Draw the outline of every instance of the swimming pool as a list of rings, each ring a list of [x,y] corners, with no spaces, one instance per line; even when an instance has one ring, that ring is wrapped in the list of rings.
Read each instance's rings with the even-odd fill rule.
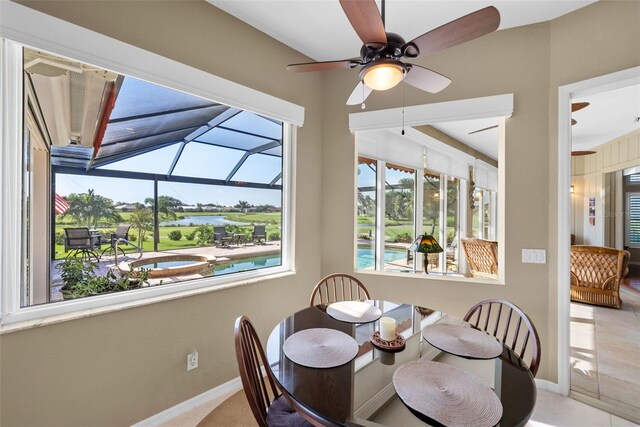
[[[357,249],[357,269],[365,269],[370,268],[374,266],[374,248],[370,246],[366,247],[359,246]],[[385,248],[384,261],[386,263],[403,259],[406,259],[407,253],[407,249],[391,248]]]
[[[212,275],[216,276],[258,269],[277,266],[281,265],[281,254],[273,254],[271,255],[267,255],[255,257],[238,259],[215,265]]]

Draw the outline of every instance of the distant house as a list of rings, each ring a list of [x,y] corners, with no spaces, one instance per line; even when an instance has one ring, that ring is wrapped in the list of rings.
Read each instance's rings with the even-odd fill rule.
[[[134,203],[135,204],[124,204],[116,206],[115,207],[116,210],[120,212],[132,212],[139,208],[142,205]]]
[[[195,212],[199,210],[198,206],[192,205],[185,205],[181,206],[177,209],[183,212]]]

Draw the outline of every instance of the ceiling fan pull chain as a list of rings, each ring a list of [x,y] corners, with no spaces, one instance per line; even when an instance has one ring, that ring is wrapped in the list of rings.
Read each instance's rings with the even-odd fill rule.
[[[364,110],[366,107],[364,100],[365,100],[365,92],[364,81],[361,81],[362,91],[362,97],[363,101],[361,106],[361,110],[362,109]]]
[[[405,102],[404,87],[405,89],[404,79],[402,82],[402,128],[401,135],[404,135],[405,133],[404,127],[405,117]]]

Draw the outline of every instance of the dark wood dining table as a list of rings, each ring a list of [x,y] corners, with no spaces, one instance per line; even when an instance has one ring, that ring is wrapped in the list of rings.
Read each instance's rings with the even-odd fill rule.
[[[326,305],[312,306],[301,310],[282,320],[273,330],[267,342],[267,360],[285,396],[309,412],[326,426],[372,426],[424,425],[441,426],[436,421],[405,406],[396,394],[392,380],[393,373],[402,364],[415,360],[432,360],[452,365],[472,373],[478,379],[493,389],[503,405],[503,415],[498,425],[502,427],[524,426],[533,412],[536,399],[536,390],[533,376],[524,362],[505,345],[499,358],[487,360],[476,360],[448,354],[428,344],[422,336],[421,330],[429,324],[442,323],[460,324],[465,323],[443,312],[421,307],[385,301],[371,301],[382,310],[382,314],[396,319],[398,333],[405,337],[406,345],[404,350],[395,353],[379,350],[370,343],[369,338],[373,332],[379,330],[378,321],[361,324],[348,323],[334,319],[326,313]],[[294,333],[311,328],[327,328],[341,331],[353,337],[359,345],[358,355],[351,362],[332,368],[310,368],[299,365],[288,359],[282,350],[284,341]]]

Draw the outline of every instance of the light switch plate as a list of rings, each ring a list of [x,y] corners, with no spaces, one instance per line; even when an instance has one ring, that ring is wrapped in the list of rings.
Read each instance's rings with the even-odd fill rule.
[[[542,249],[522,249],[522,263],[529,263],[546,264],[546,250]]]

